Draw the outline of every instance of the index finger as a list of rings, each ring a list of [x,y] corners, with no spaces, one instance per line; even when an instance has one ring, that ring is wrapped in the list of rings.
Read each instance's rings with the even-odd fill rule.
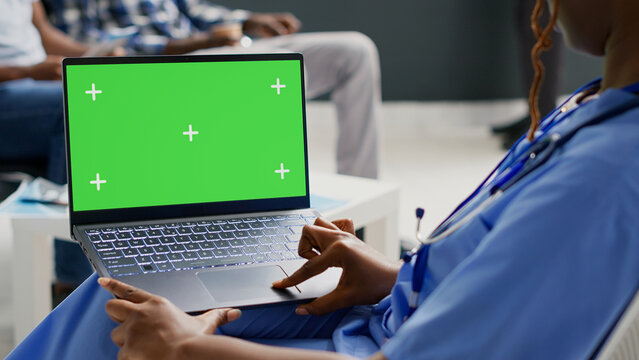
[[[273,282],[272,286],[276,288],[286,288],[298,285],[312,277],[324,272],[327,268],[331,266],[332,259],[328,254],[324,254],[313,257],[303,264],[302,267],[291,275],[278,281]]]
[[[134,303],[140,303],[150,299],[153,295],[145,291],[124,283],[114,279],[102,277],[98,279],[98,283],[105,289],[110,292],[118,298],[130,301]]]
[[[313,250],[317,249],[320,253],[336,240],[336,231],[338,228],[334,225],[319,218],[316,220],[314,225],[305,225],[303,228],[298,247],[298,254],[303,258],[310,259],[318,254]],[[324,224],[333,227],[331,228],[325,227]]]

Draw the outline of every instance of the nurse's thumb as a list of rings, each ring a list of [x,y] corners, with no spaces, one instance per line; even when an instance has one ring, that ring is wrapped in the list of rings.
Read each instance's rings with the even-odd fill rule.
[[[217,328],[237,319],[241,316],[241,311],[237,309],[224,308],[220,309],[214,309],[197,316],[199,319],[205,323],[206,328],[205,332],[210,334],[214,333]]]
[[[297,315],[314,315],[318,316],[325,315],[341,308],[349,306],[348,298],[344,292],[338,289],[336,289],[326,295],[318,298],[310,303],[301,305],[295,311]]]

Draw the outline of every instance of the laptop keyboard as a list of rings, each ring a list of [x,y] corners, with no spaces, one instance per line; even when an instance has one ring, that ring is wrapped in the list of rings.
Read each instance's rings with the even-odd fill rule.
[[[315,216],[311,213],[298,214],[250,217],[217,220],[99,228],[87,229],[86,234],[96,250],[105,266],[113,277],[138,274],[243,264],[263,263],[287,260],[301,259],[297,253],[299,239],[303,226],[315,222]]]

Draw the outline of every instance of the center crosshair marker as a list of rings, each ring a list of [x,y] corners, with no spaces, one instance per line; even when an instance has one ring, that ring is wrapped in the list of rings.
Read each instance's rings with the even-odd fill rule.
[[[198,131],[194,131],[192,130],[192,126],[193,125],[189,124],[189,131],[187,131],[183,132],[183,135],[187,135],[189,136],[189,140],[191,143],[193,139],[193,135],[198,135],[199,133]]]

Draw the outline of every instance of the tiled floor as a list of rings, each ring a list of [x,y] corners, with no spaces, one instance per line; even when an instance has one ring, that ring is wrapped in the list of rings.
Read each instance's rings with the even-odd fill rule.
[[[399,215],[399,229],[401,238],[414,239],[415,222],[414,211],[416,206],[424,207],[427,214],[422,225],[422,229],[432,229],[488,173],[503,154],[496,139],[490,136],[489,125],[503,123],[520,116],[526,110],[523,101],[495,101],[487,102],[385,103],[384,116],[381,126],[382,142],[381,167],[381,179],[394,182],[400,185],[402,190]],[[335,171],[334,152],[335,128],[334,111],[329,103],[313,102],[308,106],[309,156],[311,171]],[[0,302],[0,356],[4,357],[12,349],[10,290],[10,246],[8,230],[4,223],[0,222]]]

